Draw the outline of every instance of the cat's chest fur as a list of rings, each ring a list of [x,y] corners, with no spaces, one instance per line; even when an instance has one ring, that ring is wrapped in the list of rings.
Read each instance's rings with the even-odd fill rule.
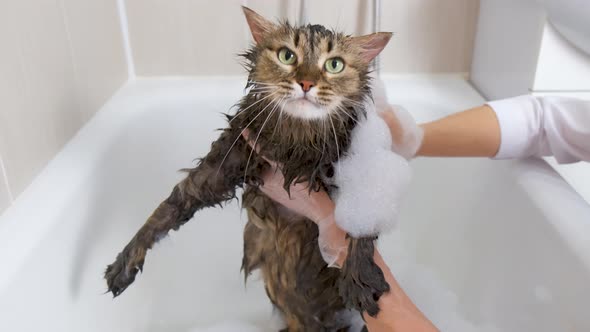
[[[363,109],[349,109],[350,118],[328,113],[324,119],[309,120],[301,119],[282,113],[280,109],[268,110],[268,106],[261,102],[259,105],[245,104],[240,106],[247,111],[240,111],[234,116],[230,118],[230,126],[237,135],[247,129],[251,143],[257,145],[258,153],[249,149],[244,158],[247,158],[244,174],[248,174],[253,170],[249,169],[265,162],[260,155],[277,163],[285,178],[285,189],[292,182],[308,182],[313,190],[317,190],[321,188],[329,190],[329,180],[333,175],[333,164],[339,160],[348,151],[351,141],[351,134],[360,117],[365,115]]]

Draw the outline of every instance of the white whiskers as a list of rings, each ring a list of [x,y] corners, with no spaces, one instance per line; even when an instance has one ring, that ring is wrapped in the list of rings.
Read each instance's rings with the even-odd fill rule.
[[[275,91],[249,105],[249,106],[244,109],[239,111],[239,113],[238,113],[228,121],[228,124],[232,124],[230,123],[241,114],[244,114],[245,111],[257,104],[277,94],[278,92],[279,91]]]
[[[337,155],[337,161],[339,161],[340,157],[340,152],[339,147],[338,140],[335,127],[331,117],[329,115],[328,117],[332,126],[333,131],[335,140]]]
[[[279,102],[273,101],[275,105],[271,111],[269,113],[267,117],[263,123],[259,131],[252,148],[247,161],[244,173],[244,181],[246,181],[247,172],[248,166],[249,168],[249,163],[256,147],[257,142],[265,126],[268,121],[272,116],[277,109],[277,108],[281,106],[281,104],[285,98],[283,97],[282,99],[278,101]]]
[[[348,117],[356,123],[357,123],[358,125],[359,121],[353,117],[350,113],[348,113],[344,107],[340,105],[338,105],[336,109],[337,113],[340,111],[341,112],[348,116]]]
[[[218,169],[216,173],[216,176],[218,176],[220,170],[232,149],[241,137],[245,131],[261,114],[263,114],[266,109],[270,106],[274,104],[274,101],[272,101],[267,105],[260,111],[258,113],[245,127],[236,138],[230,147],[222,160]]]

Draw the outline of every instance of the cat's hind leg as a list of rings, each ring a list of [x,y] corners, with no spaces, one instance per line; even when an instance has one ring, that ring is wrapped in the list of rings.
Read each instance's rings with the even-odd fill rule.
[[[347,308],[355,309],[361,312],[366,312],[371,316],[376,316],[379,312],[378,300],[382,295],[390,290],[390,286],[386,281],[383,273],[380,267],[374,262],[374,245],[375,237],[365,237],[363,238],[350,238],[350,240],[347,257],[343,265],[339,282],[339,292],[345,303]]]

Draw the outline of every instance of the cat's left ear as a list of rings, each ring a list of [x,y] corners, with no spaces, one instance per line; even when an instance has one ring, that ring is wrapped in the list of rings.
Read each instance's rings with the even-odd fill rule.
[[[358,46],[361,50],[361,54],[362,60],[368,63],[374,59],[385,47],[387,45],[393,34],[394,33],[388,32],[379,32],[371,34],[352,38],[352,42]]]
[[[253,37],[256,43],[260,44],[263,39],[264,34],[270,31],[274,30],[275,26],[272,22],[266,19],[254,11],[244,6],[242,8]]]

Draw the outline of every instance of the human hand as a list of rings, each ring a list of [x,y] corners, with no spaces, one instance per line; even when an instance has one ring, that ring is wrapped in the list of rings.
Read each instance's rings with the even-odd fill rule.
[[[346,238],[346,232],[339,228],[335,222],[334,215],[335,205],[327,193],[323,190],[317,191],[310,191],[308,182],[300,183],[292,183],[290,187],[290,196],[284,188],[284,177],[281,171],[281,165],[262,156],[272,167],[262,175],[263,184],[259,189],[267,196],[290,210],[311,220],[318,226],[319,232],[318,243],[323,258],[330,267],[341,267],[346,255],[348,246],[348,241]],[[253,143],[249,138],[250,131],[245,130],[243,136],[252,147]],[[258,154],[259,149],[255,148]]]
[[[408,160],[412,159],[416,154],[422,143],[423,136],[423,132],[422,128],[418,126],[409,112],[402,107],[397,105],[388,105],[379,111],[380,117],[385,121],[389,128],[392,136],[392,150]]]
[[[379,115],[386,123],[390,130],[392,138],[392,150],[408,160],[412,159],[416,154],[422,143],[423,135],[423,130],[416,122],[410,113],[405,109],[398,105],[390,105],[388,102],[383,82],[378,78],[373,78],[373,96],[376,108]]]

